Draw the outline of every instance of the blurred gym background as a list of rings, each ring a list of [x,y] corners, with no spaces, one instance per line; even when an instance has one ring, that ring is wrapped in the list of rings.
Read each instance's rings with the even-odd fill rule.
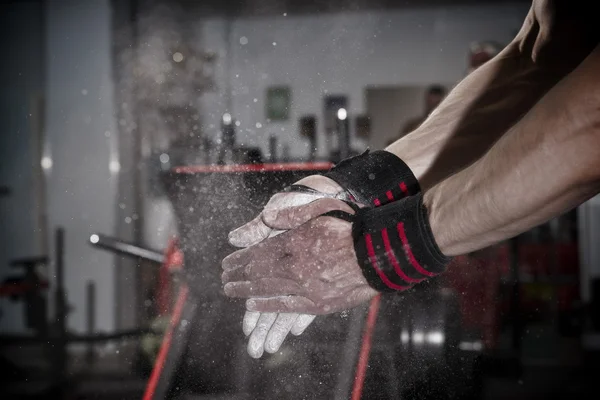
[[[3,399],[256,398],[356,398],[353,348],[358,350],[366,309],[332,318],[290,342],[279,354],[252,361],[245,353],[241,322],[244,306],[210,293],[218,283],[219,261],[227,252],[217,235],[250,218],[272,193],[308,171],[318,171],[346,156],[383,147],[415,128],[461,78],[496,54],[518,31],[530,5],[528,1],[472,0],[306,0],[170,0],[22,0],[0,4],[0,188],[0,383]],[[600,346],[600,199],[595,198],[572,212],[493,248],[458,258],[445,277],[413,295],[420,306],[409,312],[403,308],[402,297],[385,300],[380,312],[368,369],[361,398],[597,398],[592,375]],[[202,209],[211,196],[225,196],[230,184],[239,200],[231,207]],[[269,165],[285,165],[297,172],[269,175]],[[217,302],[227,317],[202,309]],[[158,354],[165,332],[174,345]],[[218,344],[218,356],[206,350]],[[204,241],[214,247],[197,250]],[[189,325],[192,333],[177,335]]]

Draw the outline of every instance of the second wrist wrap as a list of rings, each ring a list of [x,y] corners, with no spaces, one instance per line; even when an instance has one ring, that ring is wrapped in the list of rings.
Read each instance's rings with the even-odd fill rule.
[[[422,201],[422,195],[418,194],[381,207],[361,209],[356,215],[352,225],[355,249],[359,264],[367,281],[372,287],[381,292],[393,292],[407,289],[419,282],[443,272],[450,259],[441,253],[432,234],[428,219],[427,211]]]
[[[420,192],[420,188],[416,178],[408,166],[398,157],[388,151],[379,151],[369,152],[368,150],[361,154],[341,161],[324,175],[335,181],[350,194],[351,200],[372,207],[377,207]]]

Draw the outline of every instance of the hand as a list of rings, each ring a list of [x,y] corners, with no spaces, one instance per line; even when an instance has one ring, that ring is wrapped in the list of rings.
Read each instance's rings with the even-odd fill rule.
[[[255,311],[246,311],[243,321],[243,330],[245,335],[250,336],[248,341],[247,350],[248,354],[254,358],[260,358],[265,350],[269,353],[277,352],[289,333],[297,336],[303,333],[306,328],[310,325],[316,316],[311,314],[285,313],[281,313],[271,312],[263,313]]]
[[[223,279],[225,293],[229,296],[250,298],[247,302],[247,310],[261,312],[325,314],[346,310],[368,301],[378,293],[367,282],[357,262],[352,234],[352,228],[349,222],[321,215],[332,210],[339,210],[353,214],[352,208],[342,201],[330,198],[323,198],[298,207],[275,210],[264,210],[262,214],[263,221],[273,229],[286,230],[296,228],[234,253],[223,260]]]
[[[289,332],[296,336],[302,334],[314,319],[316,315],[291,313],[265,313],[246,311],[243,320],[243,331],[246,336],[250,336],[247,348],[249,355],[254,358],[260,358],[265,350],[270,353],[274,353],[278,350]],[[296,192],[280,193],[273,196],[264,210],[274,210],[308,203],[329,194],[341,193],[342,188],[330,179],[316,174],[300,180],[297,184],[308,186],[323,193],[322,195],[315,193],[302,193]],[[263,223],[262,213],[253,220],[241,227],[231,232],[229,238],[231,244],[240,247],[246,247],[283,232],[273,230]]]
[[[274,234],[272,228],[265,224],[264,213],[304,204],[326,196],[330,198],[341,198],[362,206],[370,204],[376,207],[419,192],[418,181],[407,165],[400,159],[391,153],[385,151],[367,152],[360,155],[344,160],[338,164],[324,176],[318,175],[308,177],[297,183],[317,190],[322,193],[299,194],[295,193],[281,193],[274,196],[261,214],[251,222],[232,232],[229,238],[232,245],[243,247],[254,245]],[[244,319],[244,333],[252,332],[248,347],[249,354],[254,357],[261,357],[264,348],[270,352],[276,352],[289,331],[299,335],[312,321],[315,316],[307,315],[297,317],[293,315],[285,315],[275,318],[271,316],[262,318],[261,314],[248,312]],[[300,223],[290,223],[286,229],[295,228]]]
[[[313,175],[300,180],[295,184],[307,186],[321,193],[285,192],[275,194],[269,201],[262,212],[256,218],[240,227],[230,232],[228,239],[230,244],[237,247],[243,248],[251,246],[260,242],[270,236],[274,230],[263,222],[264,211],[272,211],[306,204],[329,195],[335,195],[342,192],[343,188],[334,181],[322,175]]]
[[[550,63],[553,67],[562,66],[570,70],[583,61],[597,44],[597,36],[593,33],[597,31],[597,23],[592,8],[593,3],[579,2],[564,0],[534,0],[522,27],[515,39],[522,53],[530,52],[533,61],[537,63],[541,61]]]

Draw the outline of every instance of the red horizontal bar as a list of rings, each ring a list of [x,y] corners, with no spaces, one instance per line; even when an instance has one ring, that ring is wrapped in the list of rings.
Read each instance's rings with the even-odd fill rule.
[[[23,295],[29,292],[34,292],[43,290],[47,289],[49,285],[48,282],[41,282],[37,284],[27,283],[5,283],[0,286],[0,297],[15,296]]]
[[[180,174],[209,173],[219,172],[222,173],[253,172],[286,171],[326,170],[330,169],[334,165],[329,162],[315,162],[301,163],[297,163],[284,163],[262,164],[221,165],[184,166],[175,167],[171,170],[175,173]]]

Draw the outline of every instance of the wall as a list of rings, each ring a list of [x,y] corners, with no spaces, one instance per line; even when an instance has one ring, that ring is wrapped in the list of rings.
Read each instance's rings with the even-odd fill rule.
[[[95,231],[110,234],[115,230],[115,205],[117,189],[118,156],[116,143],[117,133],[114,112],[111,47],[111,12],[109,0],[49,0],[46,4],[46,105],[46,141],[45,156],[52,160],[52,168],[47,170],[49,224],[51,229],[62,225],[66,230],[65,272],[68,302],[75,307],[68,320],[69,328],[81,331],[85,326],[85,285],[88,280],[95,281],[97,288],[97,326],[100,331],[113,330],[115,318],[115,298],[114,257],[108,253],[91,248],[87,243],[90,234]],[[125,308],[131,305],[121,304]]]
[[[0,282],[10,275],[17,275],[21,273],[8,267],[9,259],[34,256],[44,251],[38,236],[36,221],[37,208],[34,172],[40,161],[34,157],[31,145],[35,135],[36,123],[39,123],[39,115],[35,115],[34,106],[43,89],[43,45],[42,28],[43,8],[40,2],[13,2],[9,5],[3,5],[0,14],[0,51],[3,56],[0,76],[0,185],[10,187],[10,196],[0,197]],[[0,332],[23,332],[22,307],[21,302],[10,302],[5,299],[0,299],[2,314],[0,318]]]
[[[234,116],[240,121],[239,136],[241,142],[261,146],[266,151],[269,134],[274,133],[284,142],[290,143],[292,155],[299,156],[308,153],[305,144],[297,135],[297,119],[304,114],[316,114],[322,130],[322,98],[325,93],[349,95],[349,113],[356,115],[365,111],[364,88],[369,85],[424,85],[436,82],[455,82],[465,75],[467,49],[471,42],[481,40],[495,40],[506,44],[520,27],[528,8],[527,4],[519,3],[493,5],[413,8],[391,11],[296,16],[283,14],[277,17],[241,18],[232,21],[228,33],[226,21],[219,19],[205,21],[201,30],[207,48],[220,49],[228,39],[230,46],[229,59],[225,51],[220,51],[222,67],[230,63],[229,75],[232,89],[231,106]],[[282,123],[270,123],[265,120],[264,106],[266,87],[280,84],[291,85],[293,102],[289,121]],[[225,77],[218,75],[221,92],[207,96],[211,100],[204,103],[205,120],[209,133],[213,135],[227,102]],[[322,133],[319,138],[320,149],[324,149]]]
[[[365,104],[366,112],[370,118],[370,125],[371,135],[369,139],[369,146],[374,149],[381,149],[386,147],[388,142],[399,139],[403,134],[403,130],[407,122],[412,119],[423,115],[424,111],[424,100],[427,88],[426,86],[413,86],[375,87],[370,87],[365,89]]]

